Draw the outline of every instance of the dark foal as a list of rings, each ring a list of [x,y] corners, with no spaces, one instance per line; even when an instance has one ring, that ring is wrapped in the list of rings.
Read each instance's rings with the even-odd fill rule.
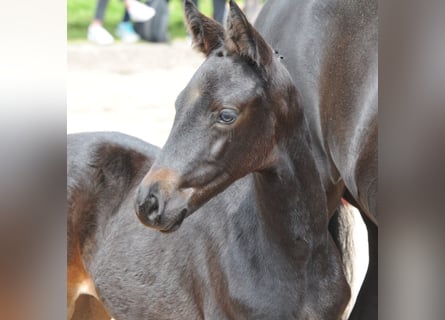
[[[185,5],[187,21],[197,47],[208,57],[178,99],[176,120],[168,141],[162,152],[140,140],[123,135],[102,133],[70,135],[68,139],[68,196],[70,213],[68,223],[68,297],[70,302],[81,292],[99,297],[112,317],[121,319],[339,319],[350,296],[338,254],[327,229],[328,215],[325,194],[311,149],[309,132],[296,90],[288,73],[263,39],[249,24],[237,6],[232,2],[227,30],[203,16],[188,0]],[[134,213],[135,199],[139,218],[145,223],[164,232],[158,232],[139,223]]]
[[[190,1],[185,1],[186,19],[195,44],[207,57],[177,100],[175,122],[166,144],[138,188],[136,202],[137,215],[143,224],[164,232],[147,234],[143,244],[135,244],[131,251],[144,254],[146,263],[144,271],[128,265],[127,272],[133,272],[145,281],[144,293],[138,296],[139,303],[133,303],[134,293],[127,300],[125,311],[115,307],[113,315],[134,318],[138,314],[151,319],[339,319],[349,298],[349,288],[345,280],[339,256],[328,231],[328,211],[324,191],[311,149],[309,132],[293,81],[278,57],[250,24],[235,3],[231,1],[227,30],[198,12]],[[125,300],[125,291],[112,289],[105,274],[115,275],[115,267],[113,263],[92,268],[98,290],[105,302],[112,295]]]
[[[359,0],[353,1],[333,0],[300,1],[296,0],[273,0],[266,3],[256,21],[255,26],[273,48],[277,50],[295,83],[301,97],[300,101],[307,120],[312,140],[312,148],[327,196],[329,216],[334,213],[340,202],[342,196],[359,208],[366,217],[369,240],[369,272],[350,319],[377,319],[377,242],[378,238],[377,223],[377,153],[378,53],[378,13],[376,0]]]

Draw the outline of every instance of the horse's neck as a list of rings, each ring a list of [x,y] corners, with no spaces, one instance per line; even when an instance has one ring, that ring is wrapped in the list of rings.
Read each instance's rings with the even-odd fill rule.
[[[299,255],[295,249],[302,245],[307,249],[326,245],[327,229],[327,211],[324,190],[322,186],[310,145],[306,127],[303,120],[303,125],[293,130],[292,136],[277,147],[279,156],[275,166],[266,170],[255,174],[255,189],[257,197],[258,213],[265,236],[269,240],[278,243],[281,248],[288,248],[290,252]]]

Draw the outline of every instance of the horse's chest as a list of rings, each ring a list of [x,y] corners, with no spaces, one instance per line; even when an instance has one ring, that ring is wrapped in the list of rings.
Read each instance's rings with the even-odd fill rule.
[[[270,287],[261,289],[258,285],[256,291],[242,292],[238,292],[230,297],[231,306],[227,309],[231,310],[234,317],[229,318],[242,319],[301,319],[304,303],[300,294],[296,291],[286,292],[286,289],[280,288],[271,289]]]
[[[299,278],[297,274],[291,271],[289,273],[284,270],[277,268],[273,268],[267,269],[261,264],[246,264],[234,263],[227,267],[224,276],[220,277],[221,281],[215,287],[218,292],[218,298],[210,303],[218,303],[219,307],[224,309],[224,312],[229,319],[302,319],[301,315],[304,308],[304,288],[305,284],[303,278]]]

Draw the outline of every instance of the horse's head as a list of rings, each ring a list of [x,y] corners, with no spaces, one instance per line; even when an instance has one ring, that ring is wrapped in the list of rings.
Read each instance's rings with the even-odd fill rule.
[[[249,23],[237,5],[231,0],[226,31],[221,25],[199,13],[191,1],[186,0],[184,5],[186,21],[195,45],[207,58],[178,97],[176,103],[176,114],[173,126],[168,139],[158,158],[139,186],[136,202],[136,213],[143,224],[164,231],[173,231],[177,229],[185,217],[191,214],[206,202],[229,186],[233,182],[249,173],[268,169],[277,159],[277,141],[293,116],[289,109],[289,99],[295,99],[295,90],[289,75],[267,43]]]

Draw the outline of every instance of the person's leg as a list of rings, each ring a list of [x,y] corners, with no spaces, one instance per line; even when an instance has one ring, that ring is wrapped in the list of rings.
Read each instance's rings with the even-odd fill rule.
[[[106,8],[108,4],[108,0],[98,0],[94,17],[88,28],[87,38],[92,42],[102,45],[110,44],[114,42],[113,36],[102,26],[104,18]]]
[[[223,24],[223,20],[224,18],[226,1],[224,0],[213,0],[213,18],[220,23]]]
[[[139,41],[140,39],[139,35],[134,31],[133,25],[130,18],[130,15],[127,8],[125,8],[123,17],[122,22],[118,25],[116,30],[116,34],[123,42],[132,43]]]
[[[127,9],[125,9],[124,12],[124,16],[122,20],[122,22],[130,22],[130,16]]]
[[[98,0],[94,17],[92,24],[97,24],[102,25],[104,19],[105,11],[106,8],[109,0]]]

